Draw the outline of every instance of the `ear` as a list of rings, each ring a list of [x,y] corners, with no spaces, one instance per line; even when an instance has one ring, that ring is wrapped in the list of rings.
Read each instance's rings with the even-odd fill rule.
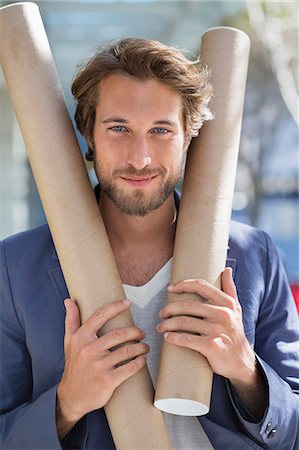
[[[92,137],[91,138],[86,136],[84,136],[88,146],[87,150],[85,154],[85,159],[88,161],[94,161],[94,141]]]
[[[84,136],[87,143],[88,148],[92,149],[93,151],[94,149],[94,142],[93,137]]]
[[[88,161],[94,161],[94,150],[89,147],[88,148],[85,154],[85,159]]]

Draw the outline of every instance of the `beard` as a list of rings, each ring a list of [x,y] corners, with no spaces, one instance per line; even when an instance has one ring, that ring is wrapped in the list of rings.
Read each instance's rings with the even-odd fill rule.
[[[94,169],[102,190],[113,203],[126,215],[143,217],[153,211],[159,208],[173,192],[183,172],[184,161],[183,157],[178,166],[174,169],[172,173],[167,176],[165,168],[161,167],[154,169],[145,168],[141,170],[137,170],[133,167],[129,167],[122,169],[116,169],[111,175],[101,166],[99,162],[95,159]],[[132,192],[129,193],[118,187],[116,181],[118,177],[132,176],[149,178],[158,175],[162,181],[155,189],[150,192],[146,192],[146,189],[137,188]]]

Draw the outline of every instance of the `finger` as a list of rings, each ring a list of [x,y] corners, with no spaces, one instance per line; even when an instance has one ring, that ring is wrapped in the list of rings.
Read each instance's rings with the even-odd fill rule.
[[[80,327],[81,324],[80,319],[80,315],[79,310],[75,302],[68,298],[64,300],[64,304],[66,309],[65,324],[65,337],[64,339],[65,343],[65,347],[67,347],[69,343],[71,338],[77,331]]]
[[[176,293],[191,293],[196,294],[205,299],[211,304],[215,305],[220,306],[232,307],[233,302],[231,297],[221,290],[212,284],[204,280],[200,279],[187,279],[179,282],[173,285],[168,287],[169,292]]]
[[[166,319],[172,316],[190,316],[209,320],[216,321],[221,317],[222,312],[223,308],[196,300],[183,300],[181,301],[172,302],[167,304],[161,309],[160,314],[160,318]]]
[[[115,388],[117,387],[127,379],[134,375],[138,372],[145,366],[146,362],[146,356],[144,355],[140,355],[133,360],[123,365],[113,369],[112,374],[114,381]]]
[[[199,336],[186,333],[185,333],[168,332],[164,334],[164,338],[168,343],[182,347],[188,348],[192,350],[194,350],[201,353],[205,356],[205,349],[206,347],[205,342],[206,342],[208,338],[204,336]]]
[[[212,325],[208,322],[199,318],[196,318],[188,316],[177,316],[169,319],[164,320],[164,321],[157,325],[157,331],[163,333],[169,331],[187,331],[190,333],[194,333],[202,335],[210,334]]]
[[[118,349],[111,352],[106,356],[106,360],[111,367],[117,366],[123,363],[133,359],[141,355],[145,355],[149,352],[150,346],[144,343],[138,343],[134,344],[126,345]]]
[[[85,322],[81,327],[78,333],[80,333],[80,338],[85,339],[97,339],[97,332],[102,328],[105,323],[118,314],[128,309],[131,304],[131,302],[127,300],[123,300],[121,301],[116,301],[105,305],[97,309]]]
[[[119,345],[127,342],[136,341],[143,339],[145,335],[144,331],[136,327],[125,327],[123,328],[116,328],[108,332],[102,336],[98,340],[98,344],[99,351],[107,351]]]
[[[223,271],[221,280],[222,282],[222,288],[223,292],[235,299],[237,302],[238,300],[238,299],[236,287],[233,279],[232,272],[232,268],[228,267]]]

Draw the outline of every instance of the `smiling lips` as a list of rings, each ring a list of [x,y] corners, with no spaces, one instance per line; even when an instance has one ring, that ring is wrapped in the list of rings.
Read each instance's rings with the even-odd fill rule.
[[[123,180],[130,185],[134,187],[142,187],[146,186],[152,182],[158,175],[154,175],[150,177],[123,177],[125,176],[119,177]]]

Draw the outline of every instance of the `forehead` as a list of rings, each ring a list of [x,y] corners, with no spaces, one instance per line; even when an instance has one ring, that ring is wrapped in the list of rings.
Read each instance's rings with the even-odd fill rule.
[[[176,120],[181,120],[182,116],[182,98],[180,94],[167,85],[154,79],[141,80],[122,74],[113,74],[101,81],[99,87],[99,97],[97,107],[97,114],[117,114],[127,116],[133,115],[136,117],[148,117],[160,115]]]

